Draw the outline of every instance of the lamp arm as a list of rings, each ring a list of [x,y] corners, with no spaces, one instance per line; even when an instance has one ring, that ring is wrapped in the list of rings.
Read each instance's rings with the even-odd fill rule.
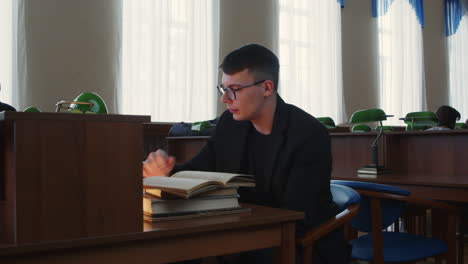
[[[383,125],[381,120],[379,121],[381,129],[380,130],[378,135],[372,143],[372,146],[376,146],[378,139],[380,138],[383,133]]]

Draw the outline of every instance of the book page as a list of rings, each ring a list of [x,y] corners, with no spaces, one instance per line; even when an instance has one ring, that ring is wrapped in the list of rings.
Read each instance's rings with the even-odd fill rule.
[[[175,178],[198,179],[203,179],[211,181],[217,181],[223,183],[223,185],[227,185],[227,184],[231,179],[235,178],[240,180],[241,181],[246,181],[250,182],[251,180],[253,183],[254,179],[253,176],[249,175],[229,173],[216,172],[198,171],[181,171],[171,176],[171,178]]]
[[[213,182],[209,182],[203,179],[197,179],[169,177],[154,176],[152,177],[148,177],[143,179],[143,186],[146,188],[170,189],[183,190],[189,192],[192,190],[208,184],[213,184]]]

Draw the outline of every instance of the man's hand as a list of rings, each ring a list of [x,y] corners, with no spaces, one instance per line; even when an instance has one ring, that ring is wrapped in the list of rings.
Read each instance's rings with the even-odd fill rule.
[[[171,156],[169,157],[164,150],[158,149],[158,150],[149,154],[147,158],[143,163],[143,177],[158,176],[168,176],[174,167],[175,163],[175,158]]]

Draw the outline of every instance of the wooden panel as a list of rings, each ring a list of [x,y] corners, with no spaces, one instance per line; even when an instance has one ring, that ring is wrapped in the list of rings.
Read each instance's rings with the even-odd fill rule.
[[[13,152],[14,150],[13,141],[7,139],[13,138],[13,129],[11,123],[0,123],[1,134],[3,135],[0,139],[1,144],[0,149],[0,159],[1,164],[0,171],[0,180],[2,184],[0,203],[0,243],[4,243],[14,241],[15,236],[14,227],[15,226],[14,219],[11,215],[14,209],[14,195],[13,188],[14,180],[8,175],[13,175],[14,171],[13,162]]]
[[[360,168],[371,164],[371,144],[377,138],[377,133],[341,133],[337,134],[332,134],[331,140],[333,163],[333,167],[347,169],[355,171]],[[381,137],[378,142],[379,164],[387,164],[385,152],[386,145],[385,144],[385,137]]]
[[[141,231],[142,221],[139,217],[143,212],[141,195],[142,185],[142,161],[141,156],[143,144],[142,126],[134,123],[115,123],[110,126],[106,123],[98,122],[89,122],[85,127],[86,142],[83,149],[85,166],[83,168],[83,173],[86,177],[87,194],[86,201],[86,233],[91,235],[112,234],[119,232],[128,232]],[[124,211],[125,217],[121,215]]]
[[[116,123],[111,126],[105,123],[90,123],[67,121],[42,121],[20,121],[16,122],[17,155],[16,188],[17,192],[16,201],[16,217],[18,222],[17,241],[24,242],[46,240],[57,240],[92,235],[110,234],[120,230],[120,232],[132,232],[140,230],[142,222],[122,217],[121,211],[136,218],[142,213],[141,201],[135,194],[140,192],[142,187],[139,180],[141,173],[141,151],[130,145],[142,146],[141,130],[134,126]]]
[[[7,142],[13,146],[4,159],[13,169],[6,173],[7,197],[4,208],[7,221],[14,221],[14,227],[7,227],[13,232],[14,236],[3,235],[6,241],[19,243],[60,240],[101,235],[142,231],[141,179],[142,171],[143,133],[142,124],[146,117],[103,115],[85,115],[38,113],[34,115],[17,113],[7,117],[2,123],[11,126]]]
[[[468,134],[453,133],[431,133],[423,132],[419,134],[396,134],[388,135],[389,139],[392,141],[390,147],[395,150],[389,155],[392,155],[391,159],[399,160],[399,171],[411,173],[442,174],[459,175],[463,174],[468,176],[468,167],[463,165],[466,159],[464,156],[468,151]]]

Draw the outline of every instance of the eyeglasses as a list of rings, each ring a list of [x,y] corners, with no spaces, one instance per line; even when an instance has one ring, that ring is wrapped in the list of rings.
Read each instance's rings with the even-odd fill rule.
[[[267,80],[261,80],[250,84],[236,88],[225,87],[221,84],[217,86],[218,91],[223,95],[226,93],[228,96],[230,100],[236,100],[236,92],[237,92],[242,89],[259,84],[264,82]]]

